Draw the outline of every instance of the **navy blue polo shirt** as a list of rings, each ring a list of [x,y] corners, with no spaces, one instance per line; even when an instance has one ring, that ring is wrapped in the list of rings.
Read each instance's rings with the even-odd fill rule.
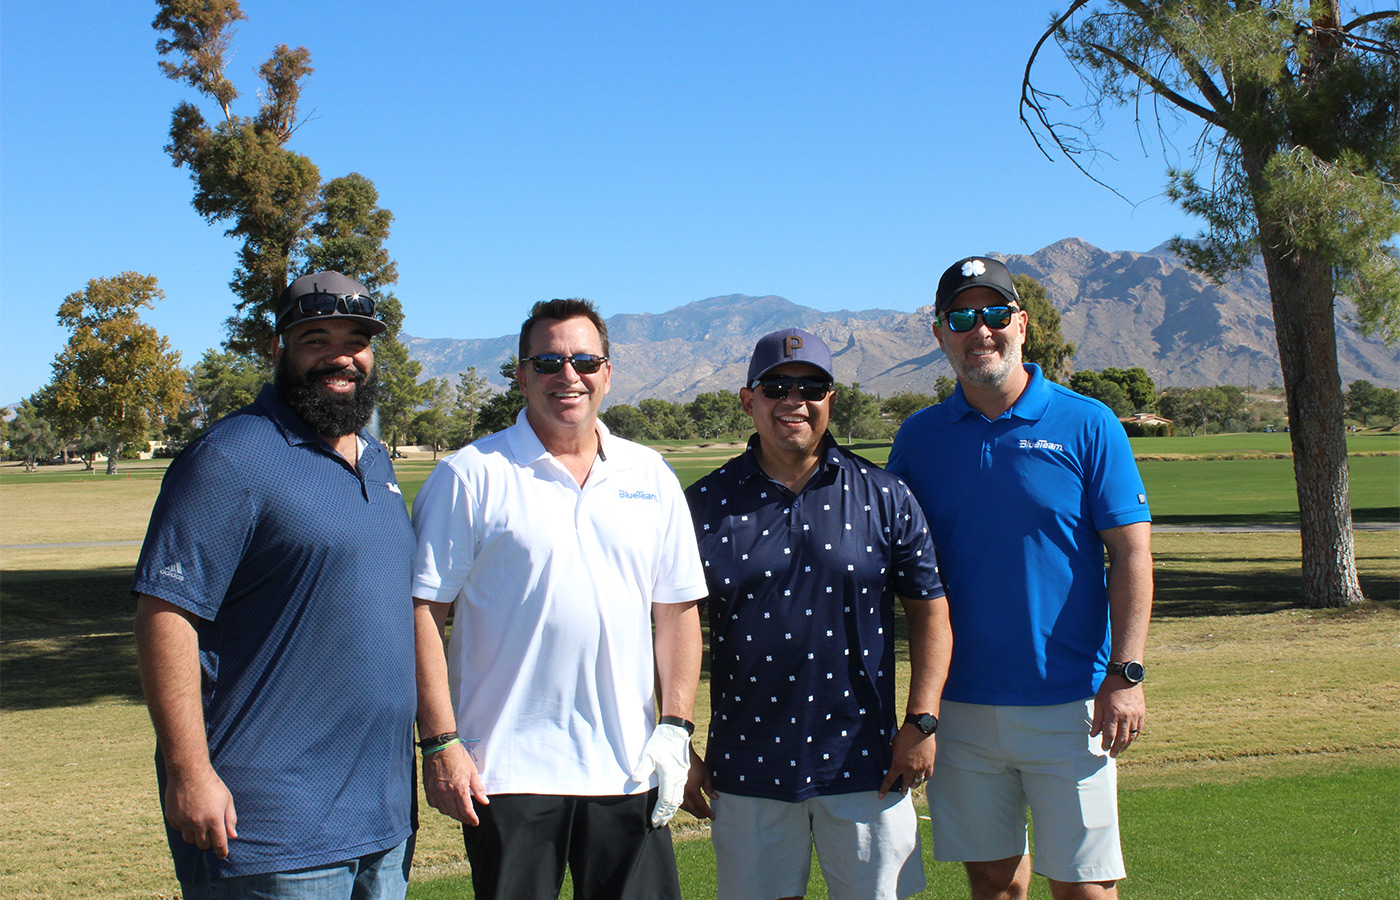
[[[890,745],[901,717],[895,701],[894,598],[934,599],[943,595],[934,548],[922,514],[903,482],[873,464],[841,448],[826,434],[820,465],[799,495],[763,474],[754,454],[759,438],[751,437],[748,450],[687,489],[709,590],[712,716],[705,758],[718,791],[794,802],[814,796],[877,789],[891,763]]]
[[[178,456],[165,476],[131,587],[196,614],[206,728],[213,767],[232,794],[239,822],[226,860],[203,850],[211,876],[220,877],[293,870],[337,862],[395,846],[410,834],[413,793],[413,731],[416,697],[411,579],[415,537],[385,448],[367,434],[355,471],[279,399],[269,384],[252,404],[220,421]],[[201,850],[168,832],[179,879],[191,880]],[[164,763],[157,752],[157,772],[164,791]]]
[[[1037,364],[1024,364],[1031,380],[1014,405],[992,421],[968,404],[960,383],[951,397],[908,418],[894,438],[888,468],[906,480],[924,510],[940,551],[954,641],[944,700],[992,705],[1053,705],[1094,696],[1104,675],[1111,638],[1102,530],[1151,520],[1146,495],[1124,428],[1104,404],[1045,379]]]

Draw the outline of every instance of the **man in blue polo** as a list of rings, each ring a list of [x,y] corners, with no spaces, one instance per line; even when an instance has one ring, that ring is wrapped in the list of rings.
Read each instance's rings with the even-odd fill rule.
[[[918,893],[925,885],[911,790],[933,772],[940,697],[951,645],[947,607],[928,528],[904,483],[837,445],[827,432],[834,380],[830,353],[820,338],[797,328],[768,334],[757,343],[740,397],[756,428],[746,451],[687,490],[709,588],[712,715],[705,758],[694,757],[683,809],[711,819],[720,900],[768,900],[805,894],[814,843],[832,898],[896,898]],[[896,707],[894,601],[899,597],[909,622],[910,687],[904,708]]]
[[[279,298],[274,345],[275,379],[253,403],[215,424],[173,461],[154,509],[132,588],[139,598],[135,627],[141,680],[157,738],[156,768],[168,839],[185,899],[234,897],[403,898],[412,854],[413,734],[415,711],[414,625],[410,593],[414,535],[384,446],[362,430],[374,411],[377,382],[371,338],[384,330],[367,289],[335,271],[297,278]]]
[[[1145,491],[1122,426],[1104,405],[1046,380],[1038,366],[1021,362],[1029,322],[1007,268],[996,259],[969,256],[946,269],[936,291],[934,335],[959,379],[952,397],[907,419],[894,441],[888,468],[906,480],[929,520],[948,593],[955,645],[943,698],[937,765],[928,787],[936,859],[964,861],[973,898],[1025,898],[1033,869],[1025,822],[1028,807],[1035,824],[1034,870],[1048,878],[1054,898],[1113,898],[1124,869],[1119,841],[1114,758],[1134,742],[1146,718],[1142,664],[1152,600],[1150,518]]]

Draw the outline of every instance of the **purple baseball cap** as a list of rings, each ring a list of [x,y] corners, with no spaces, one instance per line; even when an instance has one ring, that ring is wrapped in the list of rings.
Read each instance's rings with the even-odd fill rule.
[[[835,381],[831,356],[826,344],[817,336],[801,329],[790,328],[767,334],[758,341],[750,360],[746,384],[751,387],[755,381],[773,369],[788,363],[800,363],[810,365],[821,370],[831,381]]]

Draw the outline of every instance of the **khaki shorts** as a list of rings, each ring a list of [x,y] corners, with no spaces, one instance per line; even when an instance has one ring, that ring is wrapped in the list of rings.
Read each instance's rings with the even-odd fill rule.
[[[716,857],[719,900],[769,900],[806,894],[814,844],[831,900],[895,900],[923,891],[925,884],[916,815],[910,794],[891,791],[881,800],[874,791],[814,797],[797,803],[723,793],[712,801],[714,816],[711,835]]]
[[[936,859],[950,861],[991,861],[1024,855],[1027,850],[1027,809],[1034,823],[1033,871],[1060,882],[1097,882],[1121,879],[1125,874],[1118,831],[1116,764],[1101,747],[1101,738],[1089,738],[1094,703],[1092,699],[1050,706],[989,706],[943,701],[940,710],[935,771],[927,786]]]

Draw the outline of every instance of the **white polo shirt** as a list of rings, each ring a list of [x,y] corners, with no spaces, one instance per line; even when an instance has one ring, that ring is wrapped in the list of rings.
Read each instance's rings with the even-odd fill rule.
[[[441,459],[416,497],[412,519],[418,539],[413,596],[439,602],[458,601],[448,652],[449,679],[460,735],[480,742],[470,745],[488,793],[524,793],[586,796],[640,793],[653,785],[629,780],[655,720],[651,604],[700,600],[707,591],[687,504],[675,474],[656,451],[613,436],[598,422],[602,450],[583,488],[546,450],[521,412],[515,425]]]

